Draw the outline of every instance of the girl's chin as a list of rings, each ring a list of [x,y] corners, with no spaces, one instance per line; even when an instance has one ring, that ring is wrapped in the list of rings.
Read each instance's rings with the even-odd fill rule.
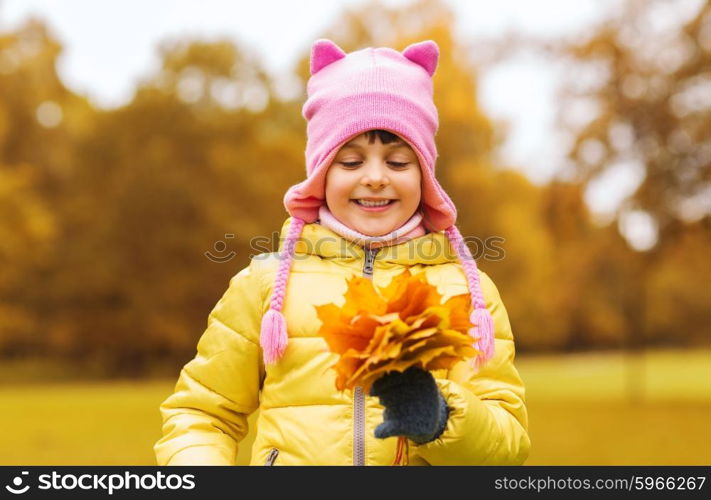
[[[350,220],[354,221],[353,227],[366,236],[382,236],[390,233],[402,225],[393,224],[391,217],[387,218],[390,220],[375,220],[372,218],[359,216],[361,217],[354,217]]]

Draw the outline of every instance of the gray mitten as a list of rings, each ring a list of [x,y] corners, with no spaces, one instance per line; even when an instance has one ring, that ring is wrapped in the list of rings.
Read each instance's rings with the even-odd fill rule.
[[[446,427],[449,413],[449,409],[431,373],[420,368],[412,366],[403,372],[392,371],[388,372],[373,383],[369,395],[379,397],[380,402],[384,407],[384,421],[375,428],[375,436],[382,439],[392,436],[404,436],[418,444],[423,444],[434,440],[440,436]]]

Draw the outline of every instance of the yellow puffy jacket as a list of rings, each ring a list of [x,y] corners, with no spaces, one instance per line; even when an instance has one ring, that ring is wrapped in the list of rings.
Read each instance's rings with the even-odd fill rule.
[[[364,395],[360,388],[339,392],[335,387],[335,372],[330,368],[337,358],[318,334],[320,323],[313,305],[344,302],[347,278],[363,272],[366,251],[319,224],[306,224],[296,246],[283,308],[288,327],[289,344],[280,362],[264,367],[259,340],[262,315],[267,311],[278,264],[277,253],[265,253],[253,257],[249,265],[232,278],[228,288],[209,315],[208,324],[198,344],[196,357],[183,367],[174,392],[161,405],[163,437],[153,447],[159,465],[234,464],[238,445],[248,432],[246,417],[259,408],[256,433],[250,465],[390,465],[395,457],[397,438],[377,439],[373,429],[382,421],[383,408],[376,398]],[[422,445],[409,442],[409,465],[491,465],[522,464],[528,456],[530,446],[524,386],[514,364],[514,341],[506,310],[491,279],[480,270],[481,289],[495,324],[495,356],[475,375],[467,362],[460,362],[451,369],[434,371],[435,379],[450,408],[449,420],[440,438]],[[413,275],[423,271],[445,300],[454,295],[468,293],[465,275],[443,232],[431,233],[401,244],[380,249],[375,256],[372,279],[376,286],[385,286],[408,266]],[[291,218],[282,227],[280,240],[283,246]]]

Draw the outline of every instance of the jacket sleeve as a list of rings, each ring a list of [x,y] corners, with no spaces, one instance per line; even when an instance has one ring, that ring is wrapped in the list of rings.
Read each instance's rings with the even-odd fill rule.
[[[248,433],[247,416],[258,407],[259,390],[264,371],[259,340],[259,332],[264,304],[257,266],[252,262],[232,278],[226,291],[208,316],[207,326],[198,343],[196,356],[182,368],[174,393],[159,406],[163,422],[161,439],[155,444],[154,449],[158,465],[234,465],[239,442]]]
[[[495,355],[477,374],[468,362],[460,362],[449,371],[446,379],[437,377],[436,381],[450,409],[449,417],[445,430],[436,440],[417,446],[417,453],[432,465],[522,465],[528,457],[530,446],[527,411],[525,405],[525,392],[523,383],[514,365],[515,350],[514,341],[508,316],[497,289],[489,277],[482,271],[480,281],[487,308],[493,317],[495,329]]]

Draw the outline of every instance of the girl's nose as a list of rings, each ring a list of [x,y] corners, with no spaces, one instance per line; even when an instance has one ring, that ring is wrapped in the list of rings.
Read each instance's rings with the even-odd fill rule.
[[[390,183],[386,166],[377,162],[371,162],[366,164],[361,179],[361,184],[373,188],[378,188],[386,186]]]

